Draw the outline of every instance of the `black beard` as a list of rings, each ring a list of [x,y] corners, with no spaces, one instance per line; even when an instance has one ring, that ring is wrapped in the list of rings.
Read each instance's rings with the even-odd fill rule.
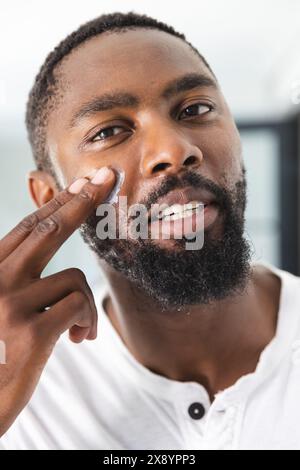
[[[84,240],[97,255],[117,271],[121,273],[160,305],[163,310],[172,309],[179,309],[185,306],[199,304],[206,304],[223,299],[228,296],[241,293],[246,287],[250,272],[251,248],[244,236],[244,216],[246,204],[246,188],[245,169],[243,169],[243,176],[232,191],[218,186],[202,176],[192,172],[188,172],[180,179],[176,176],[167,176],[160,188],[152,193],[143,203],[149,208],[151,204],[157,201],[158,197],[165,195],[173,189],[188,186],[209,190],[215,197],[223,218],[221,237],[214,239],[209,228],[205,233],[204,246],[199,250],[184,250],[185,240],[175,240],[175,245],[183,249],[172,250],[160,246],[152,240],[111,239],[101,240],[96,236],[96,226],[100,219],[95,215],[90,216],[81,227],[80,231]]]

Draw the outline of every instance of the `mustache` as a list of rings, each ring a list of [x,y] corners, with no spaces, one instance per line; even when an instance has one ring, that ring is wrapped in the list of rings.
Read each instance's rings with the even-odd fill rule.
[[[202,175],[189,170],[184,173],[180,178],[178,175],[166,175],[158,188],[153,189],[146,198],[145,198],[139,203],[145,206],[147,210],[150,210],[152,205],[156,203],[162,197],[166,195],[172,190],[184,188],[188,186],[209,191],[215,198],[215,202],[224,210],[230,206],[230,197],[226,189],[218,185]]]

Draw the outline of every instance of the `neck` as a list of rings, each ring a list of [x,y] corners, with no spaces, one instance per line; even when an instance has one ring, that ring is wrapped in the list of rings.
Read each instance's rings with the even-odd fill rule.
[[[195,381],[205,386],[212,400],[217,392],[230,386],[240,377],[255,370],[260,354],[274,336],[276,329],[280,290],[280,279],[265,268],[257,266],[252,268],[250,277],[244,292],[207,305],[192,305],[179,310],[162,310],[156,302],[122,275],[107,266],[104,267],[109,283],[109,295],[105,300],[104,306],[113,326],[129,350],[139,362],[152,371],[169,378],[181,381]]]

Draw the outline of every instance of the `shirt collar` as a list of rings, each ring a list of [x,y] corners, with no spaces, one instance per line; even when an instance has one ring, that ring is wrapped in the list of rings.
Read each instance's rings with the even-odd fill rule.
[[[228,402],[245,399],[252,391],[268,378],[284,357],[291,350],[288,346],[293,344],[299,324],[298,313],[300,302],[299,278],[285,271],[279,269],[265,262],[257,263],[266,267],[281,279],[281,288],[276,333],[274,337],[261,353],[257,366],[254,372],[241,377],[235,384],[225,390],[218,393],[215,397],[221,397]],[[136,387],[143,387],[157,396],[174,399],[173,396],[195,394],[205,402],[209,401],[207,391],[200,383],[192,381],[184,382],[165,377],[151,371],[139,362],[128,349],[113,326],[103,307],[103,303],[108,291],[107,287],[95,290],[95,298],[97,302],[99,313],[99,321],[102,326],[101,342],[105,342],[105,347],[114,349],[113,353],[118,355],[117,361],[121,371],[123,370]]]

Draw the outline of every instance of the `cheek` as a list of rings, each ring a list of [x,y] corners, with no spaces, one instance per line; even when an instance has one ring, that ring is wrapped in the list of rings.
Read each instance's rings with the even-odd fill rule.
[[[117,196],[126,196],[128,205],[135,201],[135,193],[138,180],[137,170],[138,165],[127,164],[130,160],[129,158],[117,157],[104,158],[103,155],[99,156],[96,152],[89,152],[84,155],[76,156],[60,152],[57,156],[55,170],[63,187],[68,185],[77,178],[83,177],[92,178],[97,171],[102,167],[107,166],[111,168],[117,172],[117,184],[110,196],[110,200],[117,191]],[[113,197],[114,202],[117,197]]]
[[[138,180],[139,165],[137,160],[138,152],[131,146],[124,150],[119,150],[119,146],[111,147],[107,153],[104,149],[99,150],[96,146],[92,149],[88,151],[83,151],[73,142],[78,141],[71,134],[65,136],[52,124],[53,129],[48,133],[48,151],[51,162],[60,184],[63,188],[68,185],[77,178],[84,177],[92,177],[97,170],[104,166],[110,167],[124,174],[124,180],[119,194],[128,196],[128,199],[134,192],[136,183]]]
[[[217,129],[208,141],[206,138],[205,147],[203,144],[202,149],[204,155],[207,155],[207,162],[210,167],[211,165],[211,171],[217,178],[220,184],[226,186],[233,186],[236,182],[242,178],[242,166],[243,168],[241,143],[238,131],[235,127],[229,126],[231,127],[224,127]]]

